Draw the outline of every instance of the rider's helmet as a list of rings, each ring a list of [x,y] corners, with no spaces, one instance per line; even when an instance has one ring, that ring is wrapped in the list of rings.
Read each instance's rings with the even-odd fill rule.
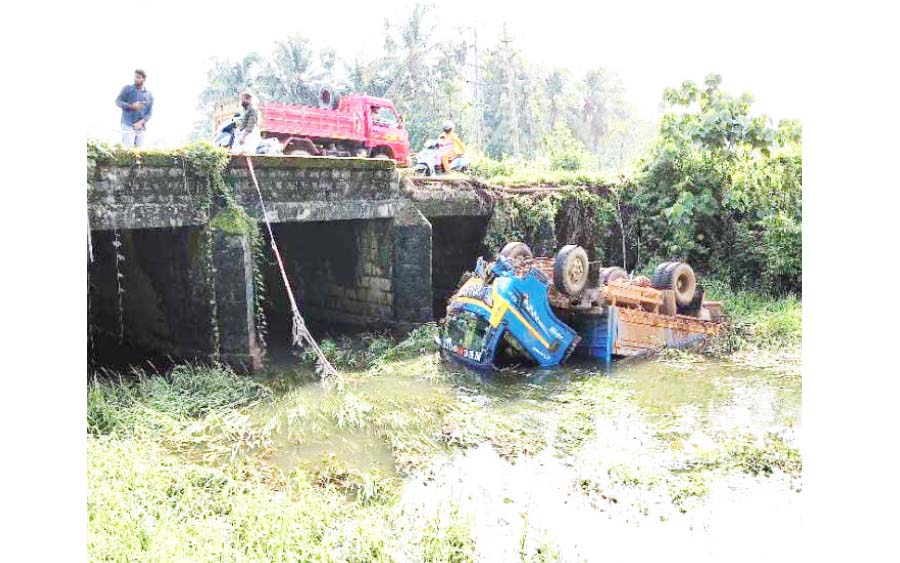
[[[443,131],[448,132],[453,129],[454,125],[451,121],[445,121],[443,124]]]

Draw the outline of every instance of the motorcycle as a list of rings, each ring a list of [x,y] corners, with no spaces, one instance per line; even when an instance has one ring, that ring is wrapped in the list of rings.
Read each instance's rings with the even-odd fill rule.
[[[241,115],[240,113],[235,113],[231,121],[221,128],[212,143],[216,146],[230,149],[234,146],[237,124]],[[279,155],[283,154],[283,148],[280,142],[275,138],[262,139],[253,152],[258,155]]]
[[[442,165],[441,156],[448,147],[442,147],[439,140],[431,139],[425,142],[424,148],[416,154],[416,162],[414,167],[414,171],[416,175],[432,176],[445,172]],[[469,162],[466,155],[462,155],[451,161],[450,166],[451,171],[467,172],[469,166]]]

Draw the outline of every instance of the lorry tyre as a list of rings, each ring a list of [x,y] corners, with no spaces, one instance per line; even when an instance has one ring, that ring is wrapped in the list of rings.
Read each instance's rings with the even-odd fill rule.
[[[619,279],[628,279],[628,274],[623,268],[614,266],[600,269],[598,280],[601,285],[607,285],[612,282]]]
[[[522,242],[515,241],[506,244],[500,252],[499,254],[514,261],[534,258],[533,254],[528,245]]]
[[[671,261],[662,263],[657,267],[651,278],[651,286],[658,289],[668,289],[670,286],[670,278],[672,270],[677,263]]]
[[[337,89],[330,85],[323,85],[320,89],[318,99],[320,108],[329,109],[336,109],[340,98],[340,96]]]
[[[657,288],[657,282],[662,283],[662,277],[664,270],[672,264],[672,262],[663,262],[657,266],[650,278],[652,283],[652,287]]]
[[[313,156],[308,151],[301,149],[296,149],[288,153],[292,156]]]
[[[688,264],[681,262],[674,262],[655,274],[652,284],[654,288],[661,289],[670,289],[674,291],[677,304],[684,307],[689,305],[694,298],[697,284],[695,275],[692,269]]]
[[[586,251],[578,245],[565,245],[557,254],[554,260],[554,286],[562,293],[573,297],[579,295],[584,289],[587,284],[589,269],[589,261]]]
[[[697,283],[695,291],[690,303],[687,305],[678,305],[677,310],[678,314],[700,318],[704,294],[703,288]]]

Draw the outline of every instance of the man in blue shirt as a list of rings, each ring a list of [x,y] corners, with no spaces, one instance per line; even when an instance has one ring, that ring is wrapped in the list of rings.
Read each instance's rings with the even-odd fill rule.
[[[134,84],[124,86],[116,100],[116,105],[122,109],[121,123],[123,136],[122,143],[129,148],[142,146],[144,134],[146,130],[146,123],[152,115],[153,96],[144,87],[146,75],[144,71],[136,68],[134,76]]]

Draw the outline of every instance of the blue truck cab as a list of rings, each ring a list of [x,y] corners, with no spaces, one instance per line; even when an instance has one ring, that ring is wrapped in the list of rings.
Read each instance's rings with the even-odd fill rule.
[[[523,275],[517,275],[515,266],[509,258],[500,255],[495,262],[487,263],[479,257],[474,273],[461,286],[450,300],[437,342],[440,347],[455,358],[472,367],[479,368],[493,368],[504,343],[521,355],[531,358],[541,367],[555,366],[565,360],[573,351],[580,339],[574,330],[560,320],[551,309],[548,297],[549,280],[546,274],[533,266]]]

